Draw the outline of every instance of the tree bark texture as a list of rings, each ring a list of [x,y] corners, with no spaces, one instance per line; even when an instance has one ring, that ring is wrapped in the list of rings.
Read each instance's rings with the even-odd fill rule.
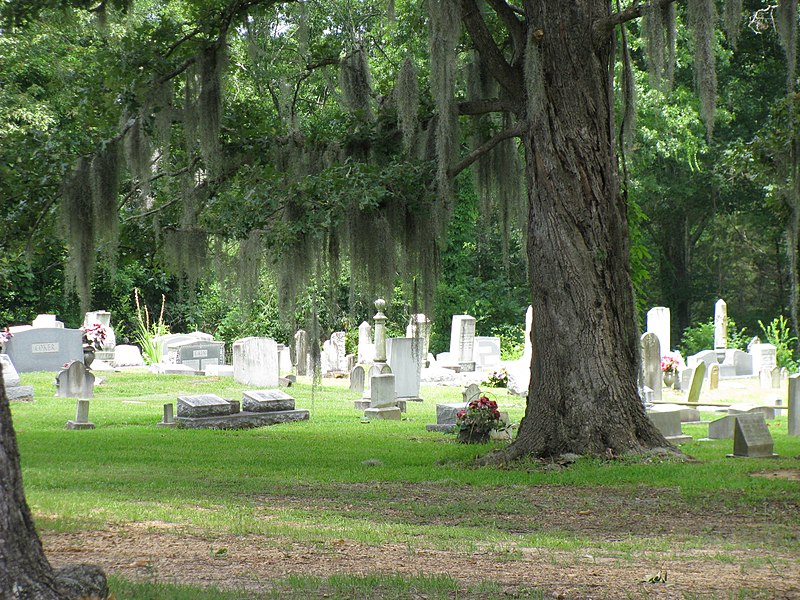
[[[528,251],[533,310],[531,381],[526,412],[517,437],[506,453],[507,459],[525,454],[552,456],[567,452],[583,454],[620,454],[669,445],[647,417],[637,391],[639,345],[629,261],[629,237],[625,202],[619,192],[613,106],[613,36],[599,46],[592,36],[592,24],[608,15],[609,3],[595,0],[550,1],[526,1],[527,26],[544,34],[530,37],[530,43],[538,43],[542,68],[541,110],[527,115],[528,131],[523,135],[529,194]]]
[[[2,376],[2,366],[0,366],[0,597],[18,600],[44,600],[60,598],[52,568],[46,558],[35,528],[24,494],[18,448]]]

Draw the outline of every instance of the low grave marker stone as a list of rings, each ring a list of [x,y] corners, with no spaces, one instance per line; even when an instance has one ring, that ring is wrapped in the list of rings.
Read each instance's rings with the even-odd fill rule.
[[[737,415],[734,430],[733,457],[763,458],[776,456],[773,452],[773,440],[765,421],[763,414],[755,413]]]

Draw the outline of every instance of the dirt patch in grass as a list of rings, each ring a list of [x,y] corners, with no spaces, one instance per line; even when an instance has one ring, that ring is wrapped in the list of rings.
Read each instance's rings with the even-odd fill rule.
[[[753,476],[775,479],[784,479],[794,481],[800,481],[800,470],[792,469],[788,469],[786,470],[779,470],[755,473],[753,473]]]
[[[675,489],[535,486],[475,487],[443,482],[413,484],[374,483],[287,489],[248,499],[257,507],[278,507],[361,520],[368,526],[391,522],[475,529],[475,543],[447,549],[424,534],[410,542],[387,541],[374,545],[347,538],[347,531],[304,542],[270,535],[210,536],[162,523],[133,523],[101,531],[43,535],[47,556],[56,567],[71,562],[92,562],[125,579],[268,591],[289,575],[324,577],[336,574],[449,575],[462,584],[461,598],[492,597],[468,589],[481,578],[498,583],[508,598],[534,587],[555,598],[725,598],[737,593],[747,598],[800,598],[800,493],[783,505],[721,509],[685,501]],[[558,545],[531,543],[536,535],[562,536],[571,550],[552,549]],[[475,519],[476,506],[494,520]],[[504,542],[485,542],[487,531]],[[667,580],[648,583],[662,572]]]

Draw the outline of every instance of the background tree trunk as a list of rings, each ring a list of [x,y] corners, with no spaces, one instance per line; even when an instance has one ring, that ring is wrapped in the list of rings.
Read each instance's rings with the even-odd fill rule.
[[[44,554],[42,546],[35,529],[24,494],[17,442],[12,424],[9,402],[5,392],[1,365],[0,368],[0,598],[48,600],[61,598],[58,592],[53,571]]]
[[[539,47],[542,59],[545,105],[541,115],[529,115],[530,130],[524,137],[529,194],[529,257],[534,321],[532,329],[533,361],[528,403],[518,436],[507,452],[510,458],[524,454],[551,456],[566,452],[593,454],[635,452],[669,444],[647,418],[637,392],[639,348],[629,264],[629,238],[625,202],[619,193],[613,110],[611,38],[598,49],[592,38],[592,22],[606,14],[608,3],[583,0],[569,3],[527,2],[528,24],[545,32]]]

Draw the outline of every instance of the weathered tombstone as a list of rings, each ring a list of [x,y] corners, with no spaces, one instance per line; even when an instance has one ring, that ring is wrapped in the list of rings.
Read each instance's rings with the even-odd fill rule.
[[[751,344],[749,353],[752,355],[752,365],[753,373],[759,373],[765,369],[769,371],[777,365],[777,348],[771,344],[760,343],[756,344]]]
[[[87,399],[93,397],[93,390],[95,379],[94,374],[80,361],[74,361],[56,375],[56,396]]]
[[[85,399],[77,399],[76,416],[74,420],[68,420],[65,428],[69,430],[77,430],[94,429],[95,425],[88,420],[89,408],[89,400]]]
[[[137,346],[131,345],[124,344],[115,346],[114,350],[113,365],[117,367],[132,366],[144,366],[144,361],[140,350]]]
[[[475,349],[474,355],[477,368],[487,369],[499,367],[501,363],[501,342],[499,337],[476,336],[474,339]]]
[[[708,372],[708,368],[713,364],[719,364],[717,355],[714,351],[706,350],[708,351],[703,351],[688,357],[686,362],[688,367],[694,368],[702,361],[706,367],[706,372]]]
[[[708,438],[711,439],[732,439],[734,434],[734,427],[737,416],[735,415],[728,415],[718,419],[717,419],[709,423]]]
[[[462,391],[462,395],[463,403],[466,404],[481,397],[481,391],[480,387],[476,384],[470,384]]]
[[[33,386],[22,385],[20,377],[15,368],[11,360],[7,354],[0,354],[0,363],[2,366],[2,372],[6,395],[9,401],[18,401],[25,402],[33,400]]]
[[[363,393],[365,388],[365,381],[366,373],[363,365],[356,365],[350,373],[350,383],[349,387],[350,391],[358,393]]]
[[[83,351],[82,332],[77,329],[66,329],[62,327],[37,327],[18,332],[5,344],[5,352],[9,357],[19,373],[38,371],[58,371],[66,364],[72,361],[82,361],[84,355]]]
[[[204,395],[186,396],[179,396],[177,400],[177,416],[188,418],[207,417],[225,415],[231,414],[231,406],[229,402],[220,397],[213,394],[202,394]]]
[[[371,403],[369,408],[365,410],[365,417],[388,420],[401,420],[401,409],[396,406],[395,381],[395,376],[392,374],[380,374],[372,377],[370,386],[371,390]]]
[[[781,369],[776,366],[770,372],[770,378],[771,388],[775,389],[779,389],[781,385]]]
[[[157,426],[166,427],[175,427],[176,424],[174,418],[174,407],[172,403],[165,403],[163,406],[163,417],[161,422],[157,423]]]
[[[475,325],[476,319],[469,315],[453,315],[451,327],[450,350],[451,356],[460,367],[462,372],[470,372],[475,370],[474,349]]]
[[[335,371],[347,371],[347,365],[345,344],[346,338],[346,332],[342,331],[337,332],[333,332],[330,337],[331,351],[330,355],[332,370]]]
[[[773,457],[773,440],[765,421],[763,414],[757,413],[737,415],[734,430],[733,457],[749,457],[754,458]]]
[[[277,344],[279,374],[287,374],[291,373],[293,365],[292,365],[289,347],[283,344]]]
[[[736,349],[727,351],[731,357],[729,361],[733,364],[733,373],[720,373],[726,376],[746,376],[754,374],[752,354]]]
[[[160,363],[169,364],[179,364],[179,346],[186,342],[205,341],[213,341],[213,336],[199,331],[188,333],[168,334],[153,338],[152,342],[161,350],[161,356]]]
[[[724,354],[726,348],[727,350],[727,331],[728,325],[727,306],[724,300],[720,299],[715,303],[714,326],[714,350],[719,353],[720,352]]]
[[[767,389],[771,388],[771,371],[768,369],[763,369],[758,373],[759,377],[759,384],[762,389]]]
[[[431,330],[431,323],[425,314],[420,313],[411,315],[410,321],[406,329],[406,337],[413,338],[420,338],[423,340],[422,345],[422,360],[426,362],[429,349]]]
[[[296,371],[298,376],[304,376],[308,374],[308,340],[307,331],[300,329],[295,333],[294,340],[294,348]]]
[[[679,370],[677,382],[679,382],[678,388],[682,391],[689,391],[691,382],[694,372],[694,368],[687,367],[680,371]]]
[[[421,367],[420,353],[422,349],[422,338],[389,338],[387,342],[387,363],[395,377],[395,391],[397,400],[422,401],[420,397]]]
[[[366,320],[358,326],[358,343],[357,350],[358,354],[357,359],[357,363],[368,363],[373,361],[375,357],[375,346],[372,340],[372,327]]]
[[[787,421],[788,435],[793,436],[800,436],[800,374],[795,374],[788,377],[788,398],[787,402],[788,414]]]
[[[720,368],[719,364],[712,364],[709,369],[709,390],[715,390],[719,388],[719,384]]]
[[[781,369],[780,367],[780,379],[783,380],[787,379],[789,375],[789,371],[786,367],[782,367]]]
[[[445,404],[436,404],[436,414],[437,422],[434,424],[426,424],[426,430],[447,433],[454,432],[457,422],[457,413],[468,406],[464,403],[449,403]]]
[[[687,400],[688,402],[697,403],[699,400],[701,390],[706,369],[706,364],[703,362],[699,362],[693,372],[691,378]]]
[[[242,398],[241,409],[245,411],[254,412],[263,412],[293,410],[295,409],[295,399],[281,390],[275,389],[270,390],[252,390],[242,392]]]
[[[683,434],[681,427],[681,416],[679,410],[663,411],[665,410],[655,411],[648,410],[647,414],[650,420],[668,441],[675,444],[685,443],[691,441],[693,437]]]
[[[668,354],[671,350],[670,309],[666,307],[653,307],[647,312],[646,325],[646,332],[653,333],[658,337],[660,343],[660,347],[663,354]]]
[[[279,371],[277,345],[275,340],[265,337],[247,337],[236,341],[233,345],[233,356],[234,380],[244,385],[273,388],[278,387]]]
[[[663,375],[661,369],[661,357],[660,342],[658,337],[655,333],[648,332],[641,335],[641,353],[643,385],[652,389],[654,401],[661,401],[662,397],[662,393]]]

